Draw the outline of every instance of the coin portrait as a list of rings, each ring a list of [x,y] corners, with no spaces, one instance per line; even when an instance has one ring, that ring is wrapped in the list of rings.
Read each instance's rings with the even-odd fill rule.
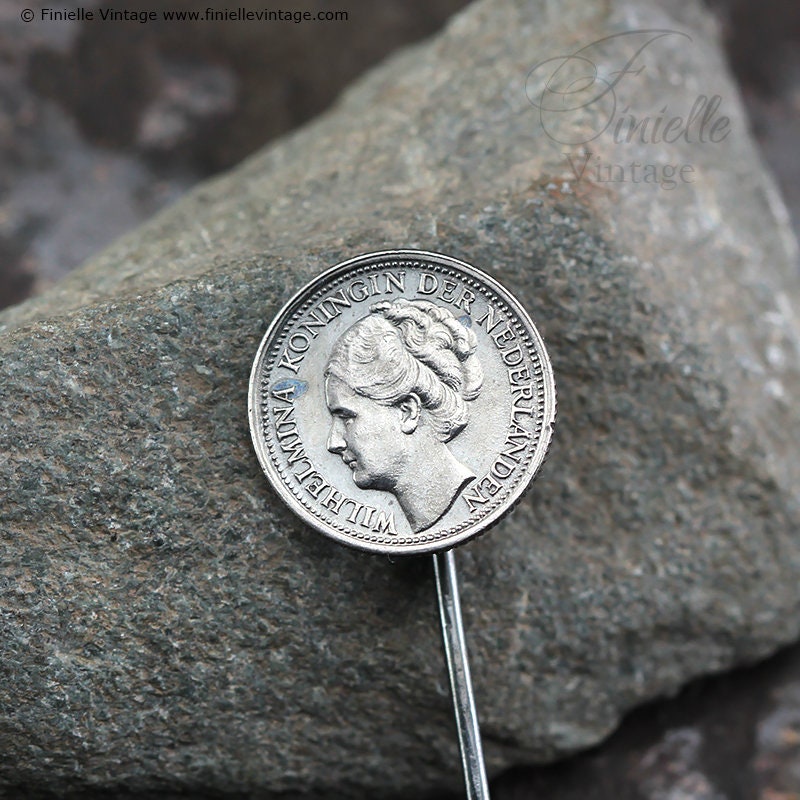
[[[359,320],[336,341],[324,373],[326,402],[333,419],[327,443],[329,451],[339,455],[353,471],[353,481],[362,489],[380,489],[394,493],[414,533],[430,528],[450,507],[459,493],[476,475],[454,457],[445,444],[462,432],[468,423],[468,403],[478,396],[484,379],[476,353],[476,337],[472,331],[456,319],[450,310],[427,301],[399,299],[372,305],[370,315]]]
[[[517,501],[544,460],[555,414],[555,392],[551,368],[540,337],[524,309],[501,285],[472,266],[440,254],[417,251],[394,251],[363,255],[325,271],[290,300],[273,321],[260,346],[251,375],[249,406],[251,431],[258,459],[276,492],[305,521],[336,540],[364,549],[387,553],[426,553],[464,542],[499,519]]]

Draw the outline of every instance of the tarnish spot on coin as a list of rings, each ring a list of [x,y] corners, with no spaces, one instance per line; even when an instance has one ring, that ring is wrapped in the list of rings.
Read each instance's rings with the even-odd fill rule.
[[[295,400],[305,394],[308,389],[308,384],[306,381],[290,378],[275,383],[272,387],[272,394],[284,397],[288,399]]]

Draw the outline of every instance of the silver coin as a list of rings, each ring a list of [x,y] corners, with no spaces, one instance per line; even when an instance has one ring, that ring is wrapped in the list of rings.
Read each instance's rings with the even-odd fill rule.
[[[366,550],[388,554],[414,554],[449,549],[488,529],[517,502],[541,466],[550,442],[556,406],[553,372],[542,340],[526,311],[499,282],[466,263],[437,253],[407,250],[366,254],[330,268],[298,292],[278,314],[265,335],[254,361],[249,390],[249,418],[254,447],[265,473],[282,499],[308,524],[340,542]]]

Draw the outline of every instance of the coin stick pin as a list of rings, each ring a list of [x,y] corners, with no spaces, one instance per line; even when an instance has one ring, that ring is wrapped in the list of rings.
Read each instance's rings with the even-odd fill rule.
[[[489,794],[465,642],[453,548],[482,533],[508,513],[529,486],[545,459],[557,410],[553,373],[542,339],[520,302],[493,278],[466,263],[441,254],[411,249],[364,254],[328,269],[299,291],[275,317],[259,347],[250,379],[249,418],[254,447],[265,474],[280,497],[304,522],[343,544],[388,556],[433,553],[439,609],[467,793],[469,800],[488,800]]]

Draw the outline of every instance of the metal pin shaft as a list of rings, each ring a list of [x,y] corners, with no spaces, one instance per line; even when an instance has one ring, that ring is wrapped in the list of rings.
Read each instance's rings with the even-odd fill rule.
[[[490,800],[484,762],[478,719],[474,700],[461,613],[456,567],[453,550],[442,553],[434,553],[433,557],[443,638],[449,673],[460,749],[468,800]]]

